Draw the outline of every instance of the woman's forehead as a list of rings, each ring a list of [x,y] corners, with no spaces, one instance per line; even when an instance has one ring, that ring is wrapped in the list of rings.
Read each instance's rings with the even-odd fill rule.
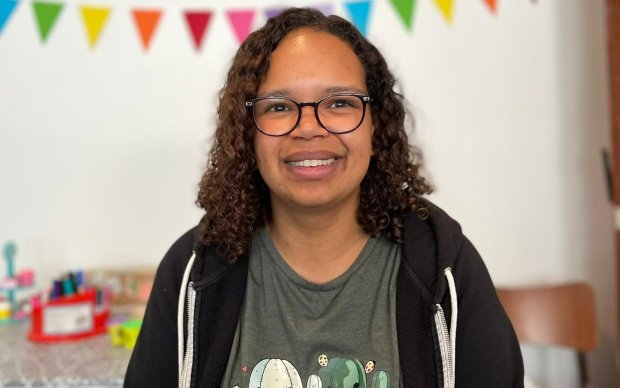
[[[331,33],[306,29],[301,29],[292,32],[283,39],[271,55],[267,72],[259,87],[258,95],[274,94],[287,95],[298,92],[330,93],[342,91],[358,93],[366,91],[365,72],[361,62],[348,43]]]

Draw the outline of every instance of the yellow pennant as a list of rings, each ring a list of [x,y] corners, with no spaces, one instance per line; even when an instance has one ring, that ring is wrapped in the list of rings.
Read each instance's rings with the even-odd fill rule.
[[[453,19],[453,0],[434,0],[434,1],[444,16],[448,23],[452,23]]]
[[[97,42],[111,10],[109,7],[80,6],[82,17],[88,36],[89,45],[92,49]]]

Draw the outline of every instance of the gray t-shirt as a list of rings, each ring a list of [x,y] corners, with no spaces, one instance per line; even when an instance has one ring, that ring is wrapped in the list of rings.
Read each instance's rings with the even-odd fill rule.
[[[396,334],[395,311],[397,273],[400,262],[400,246],[384,238],[370,238],[357,259],[345,273],[328,283],[314,284],[302,278],[291,269],[276,249],[266,228],[262,228],[253,234],[246,295],[223,382],[222,388],[275,388],[302,387],[383,388],[400,386],[400,369]]]

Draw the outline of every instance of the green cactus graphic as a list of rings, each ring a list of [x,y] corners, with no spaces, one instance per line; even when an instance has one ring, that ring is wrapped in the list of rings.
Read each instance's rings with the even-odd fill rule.
[[[366,378],[364,369],[361,363],[355,359],[348,359],[334,358],[329,360],[329,362],[327,366],[320,368],[318,373],[322,381],[324,387],[341,388],[366,388]]]
[[[389,374],[384,371],[379,371],[374,374],[372,381],[372,388],[389,388],[390,386],[390,379]]]

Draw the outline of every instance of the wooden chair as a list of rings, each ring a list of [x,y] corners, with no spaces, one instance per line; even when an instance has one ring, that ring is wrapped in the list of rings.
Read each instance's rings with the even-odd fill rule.
[[[571,283],[562,285],[520,288],[498,288],[497,292],[500,300],[511,321],[520,342],[533,344],[565,346],[576,350],[579,360],[579,373],[584,387],[588,380],[585,358],[585,353],[593,350],[597,345],[597,332],[593,291],[589,285],[582,283]]]

